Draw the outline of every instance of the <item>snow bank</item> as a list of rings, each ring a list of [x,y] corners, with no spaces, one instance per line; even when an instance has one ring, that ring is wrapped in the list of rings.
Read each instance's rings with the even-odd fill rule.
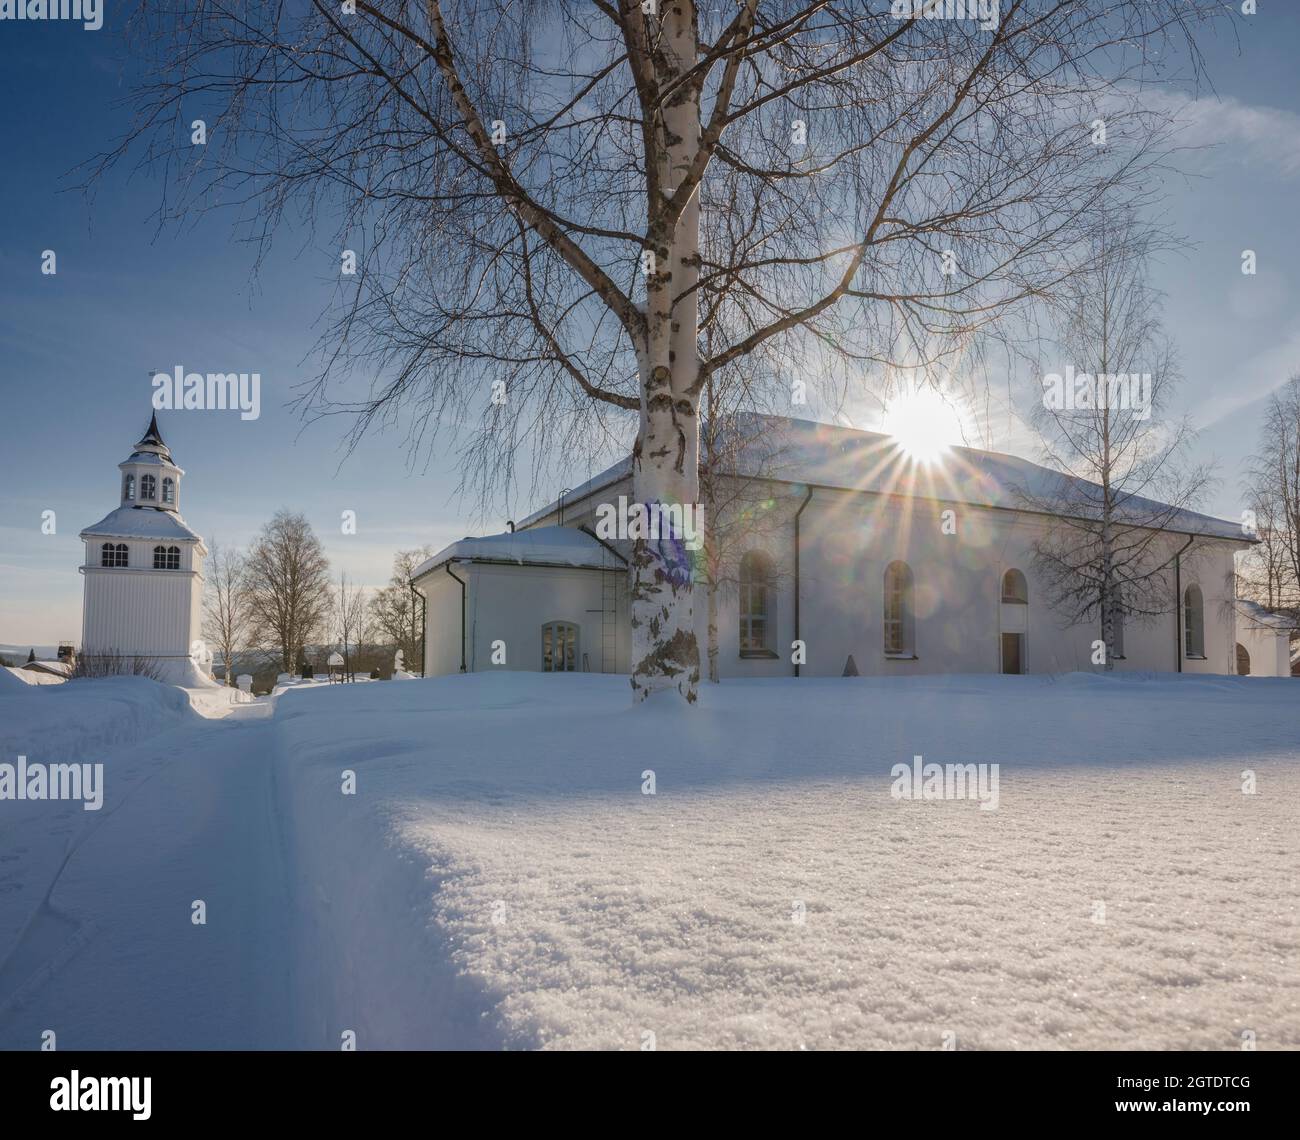
[[[82,679],[51,686],[28,686],[20,682],[0,688],[0,761],[12,761],[17,754],[26,754],[33,762],[91,761],[98,750],[146,737],[174,726],[191,712],[185,692],[143,677],[123,676],[98,679]]]
[[[705,689],[701,708],[630,708],[626,677],[500,673],[286,692],[276,708],[277,779],[298,879],[317,885],[301,925],[318,948],[319,1043],[336,1048],[340,1020],[356,1021],[361,1047],[439,1044],[615,1048],[762,1047],[940,1048],[951,1033],[960,1048],[1237,1049],[1250,1029],[1263,1049],[1300,1047],[1300,937],[1297,896],[1300,709],[1289,679],[1185,677],[939,677],[734,681]],[[999,764],[1000,805],[893,799],[891,768],[917,755],[929,762]],[[1257,794],[1242,794],[1242,771],[1254,772]],[[345,772],[355,773],[356,795],[343,795]]]

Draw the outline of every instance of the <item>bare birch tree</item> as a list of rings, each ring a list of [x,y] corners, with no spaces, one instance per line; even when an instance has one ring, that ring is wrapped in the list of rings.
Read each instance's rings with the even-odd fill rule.
[[[1012,306],[1053,292],[1072,268],[1069,256],[1108,193],[1139,193],[1162,158],[1160,115],[1142,102],[1142,81],[1170,57],[1197,68],[1194,27],[1222,6],[1211,0],[1004,0],[992,25],[850,0],[536,0],[363,0],[271,4],[210,0],[185,13],[143,0],[137,25],[141,50],[155,53],[157,77],[139,92],[136,124],[96,171],[131,149],[179,180],[160,211],[165,218],[232,202],[256,239],[267,240],[293,203],[312,225],[331,218],[330,258],[355,256],[357,271],[343,280],[342,312],[322,344],[326,365],[305,398],[317,412],[353,411],[353,431],[404,419],[414,445],[433,447],[440,431],[459,430],[467,479],[485,496],[512,487],[519,458],[541,462],[621,441],[624,414],[634,417],[634,500],[685,506],[698,502],[699,402],[710,376],[749,355],[922,366],[951,355]],[[700,668],[689,557],[679,537],[637,541],[631,558],[632,686],[636,700],[665,689],[694,701]],[[335,395],[359,368],[373,383],[362,399]],[[192,120],[207,118],[208,146],[190,146]],[[701,331],[713,323],[722,331],[709,355],[701,351]]]
[[[398,552],[394,557],[392,574],[389,585],[376,591],[371,602],[371,613],[376,626],[402,653],[406,669],[423,672],[423,646],[420,635],[420,612],[410,584],[415,569],[435,552],[427,545],[421,548]]]
[[[234,664],[235,654],[247,647],[251,626],[250,600],[245,555],[237,549],[220,546],[214,541],[206,566],[206,582],[203,603],[203,634],[210,644],[220,650],[226,667],[226,684],[231,687],[235,686]]]
[[[354,672],[355,661],[363,634],[368,604],[365,589],[349,579],[347,572],[342,570],[334,592],[331,616],[334,636],[343,656],[343,680],[355,681]]]
[[[1053,302],[1059,333],[1055,369],[1043,378],[1043,399],[1035,414],[1045,463],[1068,476],[1045,487],[1020,488],[1025,503],[1052,518],[1034,547],[1035,570],[1046,583],[1053,605],[1074,624],[1099,623],[1106,671],[1113,669],[1118,625],[1130,616],[1144,621],[1177,608],[1165,574],[1176,553],[1165,532],[1170,525],[1187,526],[1180,514],[1194,506],[1209,484],[1210,470],[1187,459],[1193,436],[1188,420],[1168,421],[1161,415],[1179,379],[1176,354],[1161,325],[1160,298],[1149,282],[1149,258],[1164,238],[1130,211],[1107,211],[1075,274]]]
[[[1251,459],[1248,501],[1254,516],[1259,545],[1245,558],[1245,569],[1257,600],[1271,610],[1300,614],[1300,376],[1294,376],[1267,400],[1258,451]]]
[[[309,522],[303,515],[281,510],[264,526],[247,557],[247,574],[250,613],[260,641],[279,650],[282,671],[294,671],[305,646],[321,631],[330,612],[331,598],[328,560]]]

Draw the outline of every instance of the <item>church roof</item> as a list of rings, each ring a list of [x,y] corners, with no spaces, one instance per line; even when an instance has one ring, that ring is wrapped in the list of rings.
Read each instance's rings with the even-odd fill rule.
[[[467,537],[453,543],[418,566],[412,574],[413,581],[452,561],[471,561],[600,569],[621,569],[625,566],[621,559],[591,535],[576,527],[538,527],[528,531],[507,532],[481,537]]]
[[[751,413],[739,420],[745,439],[736,448],[738,474],[802,486],[812,485],[852,491],[896,495],[993,508],[1055,514],[1085,519],[1096,516],[1100,486],[1012,455],[956,446],[931,465],[918,464],[909,458],[890,435],[812,421]],[[1250,543],[1239,524],[1134,495],[1121,505],[1128,524]],[[631,475],[630,459],[624,459],[567,493],[564,502],[572,504]],[[526,517],[519,525],[522,530],[556,512],[558,500]]]
[[[1300,629],[1300,621],[1285,614],[1274,613],[1252,601],[1240,598],[1235,600],[1235,604],[1240,614],[1257,627],[1265,627],[1280,631],[1284,631]]]
[[[102,537],[202,542],[201,537],[187,526],[174,511],[128,505],[117,508],[95,524],[86,528],[81,532],[80,537]]]

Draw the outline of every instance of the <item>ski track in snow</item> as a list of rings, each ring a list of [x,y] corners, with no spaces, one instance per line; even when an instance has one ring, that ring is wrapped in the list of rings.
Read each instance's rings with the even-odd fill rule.
[[[95,814],[71,803],[0,803],[0,1048],[35,1048],[47,1028],[64,1048],[337,1048],[348,1030],[361,1048],[642,1048],[651,1033],[658,1048],[939,1048],[954,1035],[959,1048],[1239,1049],[1246,1029],[1266,1048],[1300,1048],[1300,820],[1300,715],[1293,682],[1243,678],[957,677],[739,682],[704,688],[703,708],[630,708],[625,678],[511,674],[347,686],[305,686],[208,721],[137,680],[133,692],[87,688],[84,716],[71,685],[0,694],[0,759],[104,761],[107,803]],[[1000,763],[1000,806],[893,800],[889,768],[918,754],[930,763]],[[190,923],[192,900],[206,901],[207,925]],[[1242,770],[1255,771],[1259,794],[1242,795]],[[341,794],[344,771],[356,773],[356,795]],[[656,795],[642,795],[645,770],[655,771]]]

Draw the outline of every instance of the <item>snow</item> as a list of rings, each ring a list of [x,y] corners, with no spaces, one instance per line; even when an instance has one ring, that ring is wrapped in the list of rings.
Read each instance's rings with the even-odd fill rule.
[[[277,709],[278,747],[308,879],[332,885],[318,937],[346,976],[348,963],[391,954],[386,966],[348,975],[351,1008],[374,1044],[429,1042],[450,1010],[466,1025],[493,1027],[466,1042],[523,1047],[640,1048],[645,1031],[662,1047],[938,1048],[949,1031],[964,1048],[1235,1048],[1249,1027],[1264,1048],[1300,1046],[1300,967],[1297,963],[1297,709],[1290,681],[1233,678],[969,677],[730,682],[707,690],[703,709],[628,709],[625,678],[512,674],[455,676],[405,685],[290,693]],[[999,762],[1002,800],[995,812],[968,802],[905,802],[890,798],[890,768],[920,753],[931,762]],[[339,794],[341,770],[357,772],[358,796]],[[1240,772],[1256,771],[1260,794],[1242,795]],[[656,795],[640,793],[646,769],[656,772]],[[1105,924],[1093,922],[1095,901],[1105,903]]]
[[[2,671],[28,685],[38,685],[61,684],[66,681],[67,677],[37,670],[13,667],[4,667]]]
[[[802,485],[807,484],[879,494],[901,495],[1001,509],[1024,509],[1031,502],[1058,504],[1062,512],[1089,518],[1095,514],[1101,487],[1015,456],[965,447],[954,447],[929,466],[913,462],[890,435],[795,418],[749,413],[743,419],[743,440],[736,465],[742,474]],[[1187,510],[1175,511],[1150,499],[1132,495],[1120,511],[1139,525],[1161,517],[1166,530],[1225,538],[1245,544],[1255,541],[1244,534],[1240,524]],[[630,460],[624,459],[567,493],[566,502],[575,502],[630,475]],[[523,520],[523,529],[557,510],[554,501]]]
[[[641,1048],[651,1033],[658,1048],[939,1048],[950,1032],[961,1048],[1237,1049],[1247,1028],[1263,1049],[1300,1047],[1300,928],[1297,895],[1300,712],[1290,679],[1173,676],[937,677],[732,681],[705,688],[701,706],[630,705],[626,677],[497,673],[353,685],[299,684],[210,720],[196,714],[187,693],[135,677],[18,690],[0,680],[0,759],[103,761],[106,805],[0,803],[0,1047],[30,1047],[53,1025],[61,1047],[338,1047],[342,1031],[356,1031],[359,1047]],[[1000,804],[893,799],[891,768],[919,754],[929,763],[998,763]],[[190,923],[192,900],[206,900],[208,923]],[[1258,792],[1242,794],[1247,769]]]
[[[186,525],[176,512],[149,507],[121,506],[111,512],[96,523],[82,530],[80,538],[101,537],[202,542],[200,536]]]
[[[1294,630],[1300,627],[1296,619],[1283,614],[1273,613],[1257,603],[1243,599],[1235,599],[1235,605],[1240,616],[1255,627],[1270,628],[1281,631]]]
[[[592,536],[577,528],[553,526],[523,531],[507,532],[481,537],[467,537],[453,543],[422,563],[412,574],[413,581],[451,561],[484,560],[525,565],[552,565],[607,569],[622,568],[623,562]]]

